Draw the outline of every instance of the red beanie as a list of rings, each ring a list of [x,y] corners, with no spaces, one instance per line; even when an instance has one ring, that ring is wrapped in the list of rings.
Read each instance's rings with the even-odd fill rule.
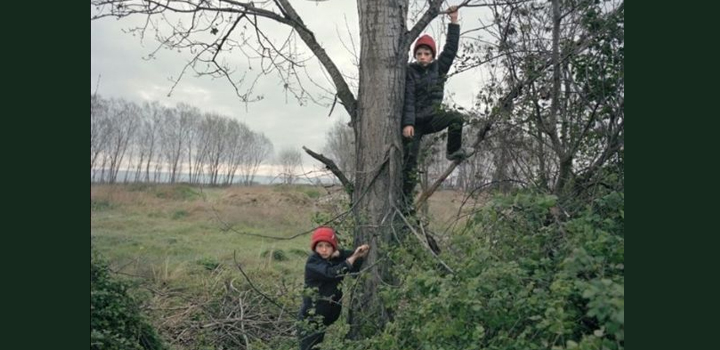
[[[337,250],[338,242],[336,237],[335,232],[331,227],[318,227],[314,232],[312,236],[311,243],[311,250],[314,251],[316,246],[318,242],[322,241],[327,242],[332,245],[335,250]]]
[[[425,45],[429,47],[432,52],[433,58],[435,57],[436,53],[436,44],[434,40],[430,35],[426,34],[425,34],[420,37],[417,40],[414,46],[413,50],[413,54],[414,56],[417,50],[420,46]]]

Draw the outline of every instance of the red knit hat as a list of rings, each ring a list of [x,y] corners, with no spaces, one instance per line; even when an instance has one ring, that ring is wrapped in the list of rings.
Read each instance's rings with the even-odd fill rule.
[[[334,250],[337,250],[338,243],[335,232],[332,228],[323,226],[317,228],[314,232],[312,236],[311,243],[311,250],[314,251],[317,244],[322,241],[327,242],[333,246]]]
[[[433,58],[435,57],[436,53],[436,44],[434,40],[430,35],[426,34],[424,34],[418,38],[414,46],[413,51],[413,57],[420,46],[425,45],[429,47],[432,52]]]

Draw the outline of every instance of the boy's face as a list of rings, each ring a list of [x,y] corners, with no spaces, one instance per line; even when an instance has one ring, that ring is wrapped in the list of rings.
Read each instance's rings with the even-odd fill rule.
[[[431,63],[433,59],[432,52],[430,49],[424,46],[420,46],[416,51],[415,54],[415,58],[417,62],[423,66],[425,66]]]
[[[324,241],[321,241],[316,244],[315,248],[315,252],[317,252],[323,259],[327,259],[331,256],[334,251],[334,250],[333,246],[329,243]]]

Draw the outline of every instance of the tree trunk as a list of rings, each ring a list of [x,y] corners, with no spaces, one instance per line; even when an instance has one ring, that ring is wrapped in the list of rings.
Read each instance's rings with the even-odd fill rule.
[[[356,137],[356,181],[353,196],[354,207],[353,211],[356,227],[354,238],[355,245],[367,243],[372,247],[363,265],[371,269],[362,275],[352,298],[349,314],[350,330],[349,337],[355,339],[371,335],[382,327],[391,318],[380,298],[378,289],[382,283],[392,283],[389,261],[382,258],[394,241],[395,234],[400,235],[400,231],[393,232],[392,222],[397,220],[394,208],[400,206],[402,194],[402,147],[400,129],[400,118],[402,110],[405,69],[407,62],[407,45],[403,42],[407,1],[372,0],[358,2],[361,39],[361,45],[357,115],[354,126]]]
[[[554,193],[563,196],[569,193],[568,189],[568,185],[572,182],[572,167],[573,159],[571,156],[561,157],[560,161],[557,180],[555,184]]]

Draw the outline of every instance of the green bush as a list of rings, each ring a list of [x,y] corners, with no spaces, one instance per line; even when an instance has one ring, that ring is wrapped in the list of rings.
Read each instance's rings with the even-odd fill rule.
[[[316,199],[320,197],[321,194],[319,190],[311,188],[307,188],[309,189],[305,189],[304,192],[308,197],[312,199]]]
[[[116,350],[137,350],[164,349],[161,339],[145,317],[141,314],[138,301],[128,293],[128,284],[114,278],[110,274],[106,263],[93,253],[91,257],[91,349]]]
[[[213,271],[218,268],[221,264],[215,259],[210,257],[205,257],[196,261],[196,264],[203,267],[204,268],[209,271]]]
[[[324,349],[566,349],[624,349],[624,198],[622,193],[612,193],[594,202],[565,222],[557,214],[557,201],[554,196],[526,193],[513,195],[496,197],[471,220],[466,229],[453,235],[450,244],[440,256],[456,273],[450,274],[438,269],[436,261],[410,241],[390,254],[401,282],[396,286],[384,286],[380,293],[389,307],[395,310],[393,319],[381,333],[369,339],[332,345],[324,344]]]
[[[182,200],[187,201],[196,199],[201,197],[201,193],[195,189],[191,186],[186,184],[178,184],[176,185],[159,186],[154,189],[156,198],[175,200]]]
[[[288,260],[288,257],[286,253],[281,249],[268,249],[270,250],[265,250],[261,253],[261,257],[266,257],[269,255],[271,255],[272,260],[277,261],[284,261]]]
[[[171,216],[171,219],[176,220],[184,218],[188,216],[189,215],[187,211],[185,210],[175,210]]]
[[[290,254],[300,257],[305,258],[307,258],[311,253],[309,249],[304,250],[304,249],[295,248],[291,248],[289,251]]]

